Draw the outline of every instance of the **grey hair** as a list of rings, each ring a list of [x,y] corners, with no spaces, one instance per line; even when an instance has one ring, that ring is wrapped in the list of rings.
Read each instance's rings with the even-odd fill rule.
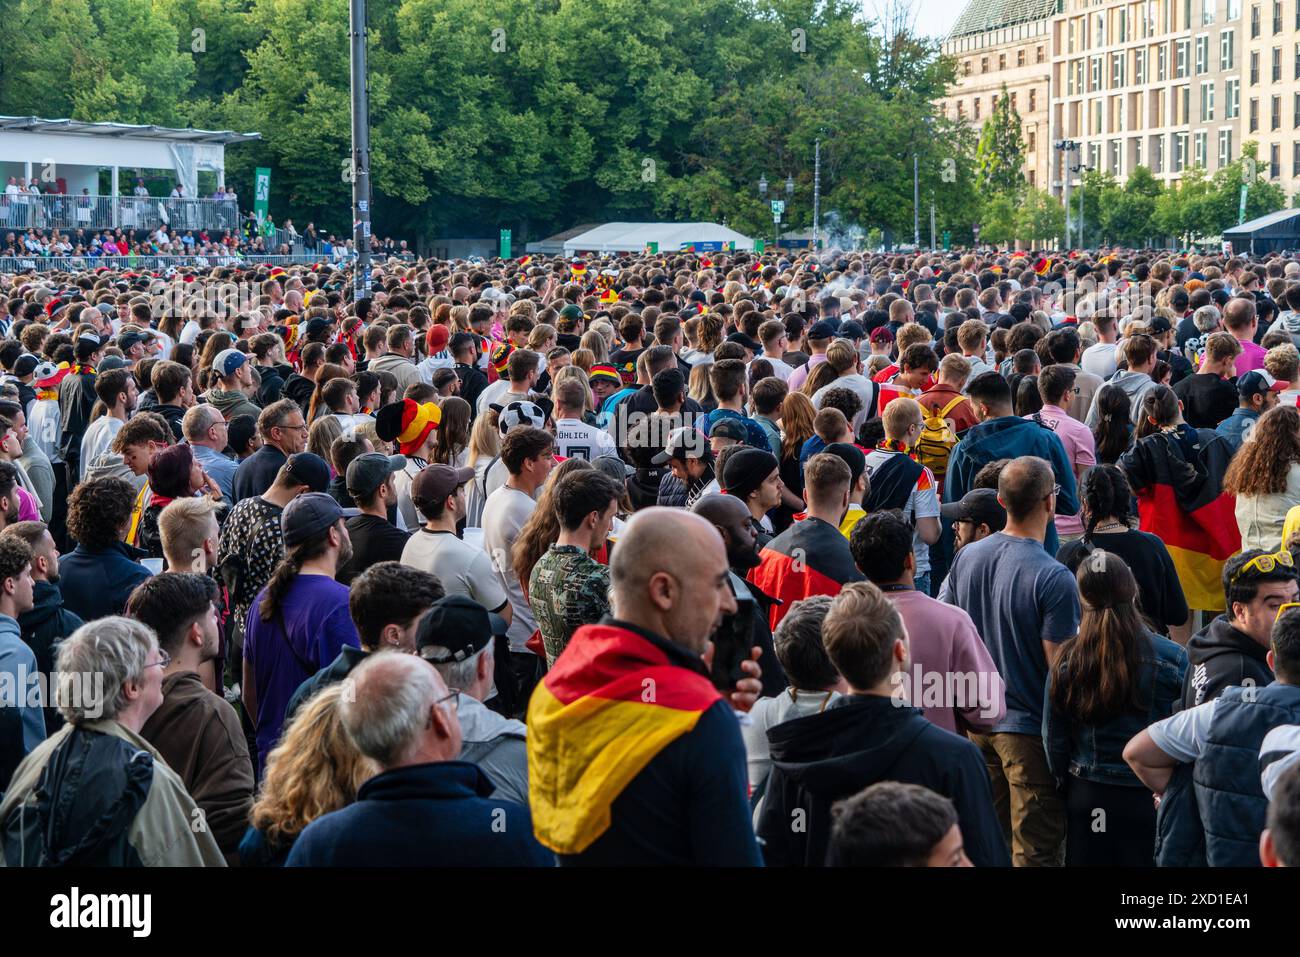
[[[129,703],[123,687],[127,682],[141,683],[149,657],[158,649],[157,637],[151,629],[137,620],[119,616],[110,616],[84,624],[60,644],[56,661],[58,710],[68,723],[76,725],[88,720],[114,720]]]
[[[186,440],[192,442],[202,438],[211,427],[219,420],[223,418],[222,413],[209,403],[197,403],[184,413],[182,421],[182,431]]]
[[[1199,332],[1206,333],[1214,331],[1221,321],[1221,313],[1217,306],[1211,305],[1206,305],[1197,309],[1192,316],[1193,322]]]
[[[435,663],[433,665],[441,675],[449,688],[464,690],[474,683],[477,677],[478,660],[485,654],[490,656],[494,654],[493,642],[489,641],[485,646],[473,655],[459,662]],[[451,650],[442,646],[425,646],[421,651],[427,651],[434,658],[451,657]]]
[[[340,706],[340,719],[360,751],[387,769],[396,766],[418,748],[430,708],[439,696],[439,682],[433,669],[419,657],[388,651],[374,652],[346,678]]]

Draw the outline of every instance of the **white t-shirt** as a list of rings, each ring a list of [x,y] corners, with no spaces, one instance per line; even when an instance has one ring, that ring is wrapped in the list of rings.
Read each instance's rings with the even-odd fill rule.
[[[102,453],[109,450],[113,440],[125,423],[110,415],[103,415],[88,426],[82,440],[79,479],[84,478],[85,472],[89,465]]]
[[[779,358],[774,358],[761,354],[752,359],[750,364],[760,358],[764,359],[771,364],[773,371],[773,375],[782,381],[787,382],[795,369]]]
[[[556,454],[564,458],[576,457],[591,460],[602,455],[617,455],[616,444],[608,432],[588,425],[580,419],[565,418],[556,421]]]
[[[463,541],[452,532],[432,531],[422,527],[409,537],[401,555],[401,563],[436,575],[447,595],[464,595],[493,612],[497,612],[508,602],[508,597],[486,552]]]
[[[1107,379],[1114,374],[1117,368],[1115,356],[1118,347],[1118,343],[1103,343],[1099,342],[1083,352],[1081,357],[1080,364],[1082,370],[1098,376],[1103,379]]]
[[[484,388],[477,399],[476,406],[476,415],[484,415],[488,410],[490,405],[496,402],[509,391],[510,383],[509,378],[502,378]]]
[[[1194,762],[1203,753],[1218,698],[1176,713],[1149,726],[1148,730],[1153,742],[1164,752],[1182,763]]]
[[[182,344],[192,344],[202,328],[196,320],[189,320],[182,329],[179,336],[179,342]]]
[[[397,526],[403,530],[414,530],[423,525],[424,520],[420,515],[414,504],[411,493],[411,489],[414,478],[426,467],[427,461],[413,456],[408,456],[406,468],[393,474],[392,481],[397,497]]]
[[[526,643],[537,627],[529,606],[526,593],[514,571],[511,553],[520,531],[536,506],[534,499],[522,491],[503,485],[490,495],[485,504],[482,517],[485,549],[511,602],[513,617],[507,634],[511,652],[527,652]]]

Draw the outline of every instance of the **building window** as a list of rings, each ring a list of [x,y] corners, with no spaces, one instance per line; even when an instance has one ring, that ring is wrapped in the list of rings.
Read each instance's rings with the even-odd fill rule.
[[[971,60],[968,58],[963,61],[963,75],[969,77],[972,73],[972,69]]]
[[[1018,97],[1017,92],[1013,92],[1010,94],[1011,100],[1011,108],[1012,112],[1018,113],[1017,100]]]
[[[989,68],[989,60],[987,56],[981,58],[981,73],[987,73]]]
[[[1095,39],[1094,46],[1101,47],[1106,45],[1106,18],[1104,13],[1098,13],[1095,17]]]
[[[1036,109],[1036,88],[1031,88],[1028,92],[1028,109],[1032,114]]]
[[[1193,164],[1204,168],[1208,165],[1207,154],[1208,134],[1204,131],[1199,131],[1194,134],[1193,143]]]
[[[1182,78],[1188,76],[1189,58],[1189,40],[1180,40],[1176,44],[1175,77]]]
[[[1276,83],[1281,80],[1282,68],[1282,51],[1280,47],[1274,47],[1272,51],[1272,82]]]
[[[1026,63],[1026,55],[1025,50],[1022,48],[1017,51],[1017,67],[1023,67]]]
[[[1239,117],[1239,104],[1240,82],[1239,78],[1231,78],[1226,81],[1225,98],[1225,109],[1224,113],[1225,119],[1233,119]]]
[[[1201,122],[1214,121],[1215,103],[1215,81],[1206,81],[1201,83],[1200,100],[1200,116]]]
[[[1134,154],[1134,167],[1143,165],[1143,139],[1139,137],[1133,140]]]
[[[1030,130],[1027,135],[1026,143],[1027,145],[1027,152],[1032,155],[1036,150],[1036,130]]]
[[[1277,95],[1271,96],[1271,130],[1278,130],[1281,126],[1281,97]]]
[[[1249,132],[1257,132],[1259,128],[1259,113],[1258,109],[1259,103],[1258,99],[1253,98],[1250,100],[1249,119]]]
[[[1250,85],[1254,86],[1259,84],[1259,51],[1252,51],[1250,58]]]
[[[976,97],[973,102],[973,118],[978,121],[981,117],[981,101],[979,97]]]
[[[1293,104],[1293,126],[1300,129],[1300,92],[1294,93]]]
[[[1231,21],[1238,19],[1241,13],[1241,0],[1227,0],[1226,5],[1225,19]]]
[[[1252,5],[1251,9],[1250,24],[1250,38],[1253,39],[1260,37],[1260,9],[1259,5]]]
[[[1220,168],[1226,166],[1231,162],[1232,142],[1232,129],[1220,129],[1218,137],[1218,164]]]
[[[1235,33],[1231,30],[1223,30],[1220,35],[1220,71],[1228,71],[1233,69],[1234,51],[1234,41]]]
[[[1043,45],[1039,45],[1036,49],[1036,63],[1042,64],[1045,59],[1045,49]]]
[[[1156,173],[1160,173],[1164,172],[1165,160],[1165,140],[1163,136],[1159,135],[1154,138],[1154,147],[1152,167],[1152,171]]]
[[[1186,166],[1187,160],[1187,133],[1178,133],[1174,135],[1174,153],[1173,172],[1182,172]]]
[[[1273,0],[1272,10],[1273,30],[1273,36],[1282,33],[1282,3],[1278,0]]]
[[[1300,175],[1300,142],[1293,142],[1293,168],[1292,177]]]
[[[1134,52],[1134,81],[1137,85],[1146,83],[1145,66],[1146,59],[1144,51],[1138,50]]]
[[[1091,57],[1091,67],[1090,88],[1093,92],[1102,89],[1102,58],[1098,56]]]
[[[1280,144],[1272,144],[1270,147],[1270,178],[1277,179],[1280,175]]]
[[[1215,0],[1202,0],[1202,25],[1212,24],[1215,19]]]
[[[999,54],[998,61],[998,70],[1003,72],[1007,68],[1006,63],[1006,53],[1001,53],[1003,54]]]
[[[1195,71],[1197,75],[1201,75],[1207,72],[1208,68],[1209,50],[1209,40],[1208,36],[1201,36],[1196,38],[1195,61]]]
[[[1112,65],[1112,72],[1111,89],[1119,88],[1124,85],[1124,65],[1125,59],[1123,53],[1115,53],[1111,55]]]
[[[1167,64],[1167,47],[1162,43],[1157,49],[1157,81],[1162,82],[1166,80]]]

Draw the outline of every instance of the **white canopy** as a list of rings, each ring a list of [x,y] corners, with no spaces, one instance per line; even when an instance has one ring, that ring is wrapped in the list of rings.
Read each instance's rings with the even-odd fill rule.
[[[639,253],[644,251],[648,243],[657,243],[659,253],[678,252],[693,244],[697,251],[720,251],[734,241],[736,250],[753,250],[753,239],[720,224],[704,222],[688,223],[648,223],[614,222],[595,227],[565,240],[563,245],[564,255],[571,255],[590,252],[601,254],[625,252]]]

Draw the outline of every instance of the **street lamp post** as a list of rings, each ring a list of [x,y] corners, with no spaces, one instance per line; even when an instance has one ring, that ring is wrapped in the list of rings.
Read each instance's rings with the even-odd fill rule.
[[[819,247],[820,183],[820,139],[818,138],[815,143],[814,187],[813,204],[813,243],[814,253]]]
[[[352,150],[353,238],[357,256],[353,281],[353,301],[370,296],[370,240],[371,236],[370,157],[368,107],[368,80],[366,60],[367,31],[366,0],[350,0],[350,59]]]
[[[1065,240],[1065,246],[1068,251],[1070,247],[1070,233],[1069,215],[1071,204],[1070,200],[1071,178],[1071,173],[1075,171],[1071,164],[1070,157],[1072,153],[1082,148],[1078,142],[1067,139],[1062,139],[1055,144],[1055,148],[1063,153],[1062,167],[1064,174],[1064,198],[1063,205],[1066,211]]]

